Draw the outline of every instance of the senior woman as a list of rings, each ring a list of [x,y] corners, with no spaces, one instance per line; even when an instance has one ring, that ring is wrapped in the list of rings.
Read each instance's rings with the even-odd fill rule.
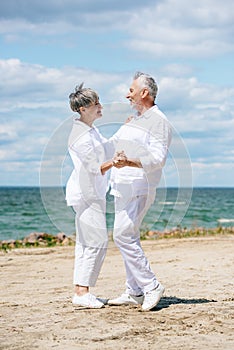
[[[106,171],[110,169],[113,165],[112,160],[108,160],[107,147],[106,148],[107,141],[93,124],[95,120],[102,117],[102,106],[99,101],[99,96],[95,91],[89,88],[83,88],[83,82],[80,86],[76,87],[75,92],[69,95],[71,110],[80,114],[74,118],[73,125],[69,138],[68,145],[69,153],[73,162],[74,168],[67,183],[66,190],[66,200],[68,206],[72,206],[75,212],[76,236],[74,276],[75,293],[72,300],[73,304],[90,308],[100,308],[104,306],[104,302],[90,293],[90,287],[94,287],[101,269],[106,254],[108,239],[106,224],[106,200],[107,180]]]

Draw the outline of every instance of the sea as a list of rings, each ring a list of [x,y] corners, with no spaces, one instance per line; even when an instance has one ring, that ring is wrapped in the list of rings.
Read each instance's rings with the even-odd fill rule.
[[[44,232],[56,235],[57,233],[62,232],[69,236],[75,234],[74,213],[71,207],[67,207],[65,200],[65,189],[62,187],[0,187],[0,196],[1,200],[0,213],[0,240],[11,240],[22,239],[33,232]],[[150,230],[167,231],[176,228],[196,228],[200,227],[207,228],[225,227],[234,226],[234,188],[194,188],[158,188],[155,201],[149,210],[142,223],[141,230],[146,231]],[[113,198],[108,192],[107,197],[107,227],[110,235],[113,229],[114,215],[114,207]]]

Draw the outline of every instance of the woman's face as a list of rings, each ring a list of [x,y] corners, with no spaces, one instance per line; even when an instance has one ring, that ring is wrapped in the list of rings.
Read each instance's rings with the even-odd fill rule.
[[[88,119],[93,121],[97,119],[102,117],[102,110],[103,108],[98,99],[95,103],[87,107],[85,107],[83,114],[83,116],[88,118]]]

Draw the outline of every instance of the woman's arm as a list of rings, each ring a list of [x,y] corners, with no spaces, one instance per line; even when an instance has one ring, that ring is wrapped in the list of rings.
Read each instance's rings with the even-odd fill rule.
[[[107,171],[113,167],[113,160],[109,160],[107,161],[102,164],[101,165],[100,167],[101,173],[103,176],[106,172]]]

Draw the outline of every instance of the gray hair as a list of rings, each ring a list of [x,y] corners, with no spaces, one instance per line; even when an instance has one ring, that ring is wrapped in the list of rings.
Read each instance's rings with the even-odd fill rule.
[[[97,93],[93,90],[90,88],[83,88],[84,83],[82,83],[78,86],[76,86],[75,91],[69,95],[69,100],[72,111],[80,113],[80,107],[87,107],[91,105],[96,103],[99,99],[99,97]]]
[[[154,78],[147,74],[140,72],[136,72],[133,78],[133,80],[139,79],[140,84],[142,88],[147,88],[149,92],[149,95],[153,97],[153,99],[155,99],[158,91],[158,87],[156,82],[155,82]]]

